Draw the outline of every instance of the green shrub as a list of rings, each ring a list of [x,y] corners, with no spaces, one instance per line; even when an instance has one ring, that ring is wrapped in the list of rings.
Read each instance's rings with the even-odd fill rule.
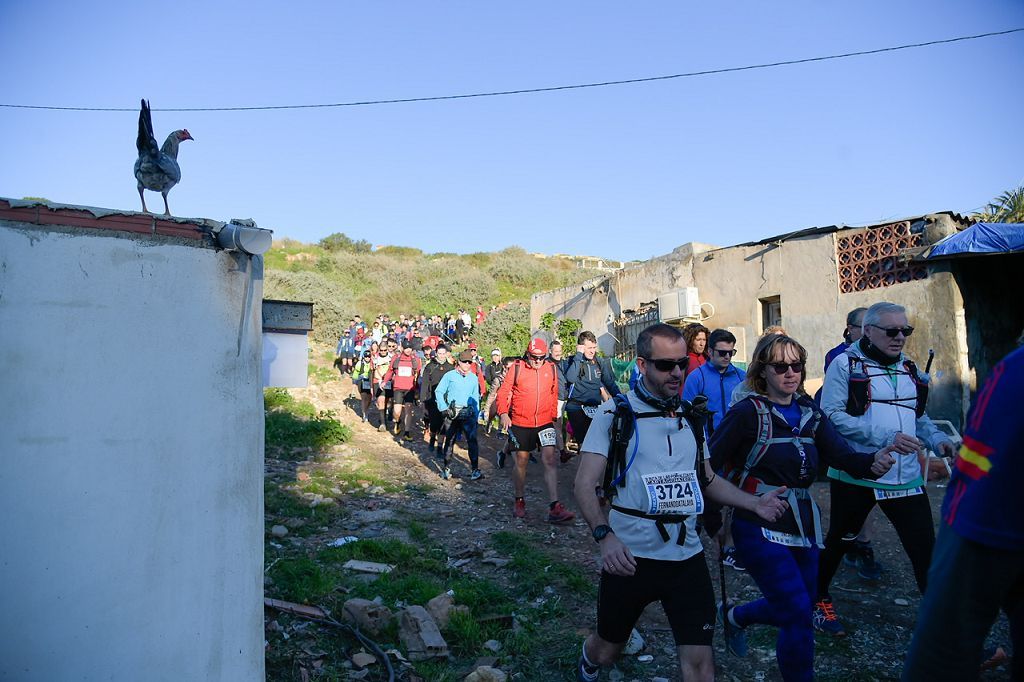
[[[320,240],[319,246],[328,251],[344,251],[356,253],[369,253],[372,249],[372,245],[367,240],[354,240],[350,238],[342,232],[336,232]]]
[[[516,303],[491,312],[484,324],[474,328],[473,333],[474,339],[484,348],[500,348],[505,356],[518,356],[523,354],[530,340],[529,313],[529,308],[526,304]]]

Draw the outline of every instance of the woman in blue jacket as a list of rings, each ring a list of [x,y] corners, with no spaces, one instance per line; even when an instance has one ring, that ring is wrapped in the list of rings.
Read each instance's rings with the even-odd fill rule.
[[[859,453],[852,450],[803,390],[807,352],[796,340],[784,335],[768,335],[758,343],[739,399],[726,414],[710,441],[712,467],[747,492],[758,494],[784,487],[789,508],[779,521],[772,524],[735,509],[732,530],[738,554],[763,594],[763,598],[739,606],[720,604],[720,616],[725,626],[727,649],[740,657],[746,653],[745,627],[757,623],[773,625],[779,629],[776,647],[777,661],[784,680],[813,680],[814,645],[812,612],[816,588],[818,553],[823,546],[820,515],[808,488],[816,478],[820,460],[860,477],[882,476],[894,463],[890,446],[873,453]]]

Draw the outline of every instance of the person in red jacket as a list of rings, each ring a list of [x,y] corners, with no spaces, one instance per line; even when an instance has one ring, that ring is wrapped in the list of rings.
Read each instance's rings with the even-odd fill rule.
[[[396,437],[404,429],[404,440],[412,441],[411,429],[412,414],[416,396],[417,381],[420,374],[421,364],[420,360],[412,351],[412,344],[408,341],[403,341],[401,354],[394,356],[382,381],[387,382],[391,380],[393,393],[393,415]]]
[[[544,469],[544,477],[550,500],[547,522],[552,523],[571,523],[575,515],[567,510],[558,500],[557,483],[557,455],[554,423],[558,415],[558,380],[556,366],[547,359],[548,349],[544,339],[535,338],[529,343],[524,360],[517,360],[508,370],[496,397],[497,409],[502,428],[508,430],[510,443],[515,451],[516,460],[513,475],[515,494],[513,513],[514,518],[524,518],[526,514],[524,496],[526,472],[530,454],[535,449],[540,448]]]

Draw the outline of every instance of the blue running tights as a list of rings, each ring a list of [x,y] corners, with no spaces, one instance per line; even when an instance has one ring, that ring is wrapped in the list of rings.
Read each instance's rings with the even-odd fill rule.
[[[763,537],[761,527],[743,519],[734,518],[732,529],[736,549],[749,574],[753,577],[764,596],[760,599],[737,607],[733,612],[733,619],[743,627],[756,623],[776,626],[779,630],[776,645],[777,662],[783,679],[789,682],[813,680],[814,638],[812,615],[816,586],[819,549],[815,548],[795,548],[772,543]]]

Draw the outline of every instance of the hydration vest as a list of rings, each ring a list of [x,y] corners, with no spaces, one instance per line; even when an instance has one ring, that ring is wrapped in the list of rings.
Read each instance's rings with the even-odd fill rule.
[[[865,358],[847,353],[849,368],[848,395],[846,412],[852,416],[863,416],[871,403],[882,403],[913,410],[918,418],[924,416],[929,390],[929,381],[927,376],[922,376],[914,362],[908,359],[903,360],[903,369],[893,369],[882,372],[869,373],[870,368],[865,362]],[[916,398],[874,399],[871,394],[871,379],[877,376],[888,375],[892,373],[904,374],[910,377],[916,388]],[[913,400],[913,405],[907,404]]]

